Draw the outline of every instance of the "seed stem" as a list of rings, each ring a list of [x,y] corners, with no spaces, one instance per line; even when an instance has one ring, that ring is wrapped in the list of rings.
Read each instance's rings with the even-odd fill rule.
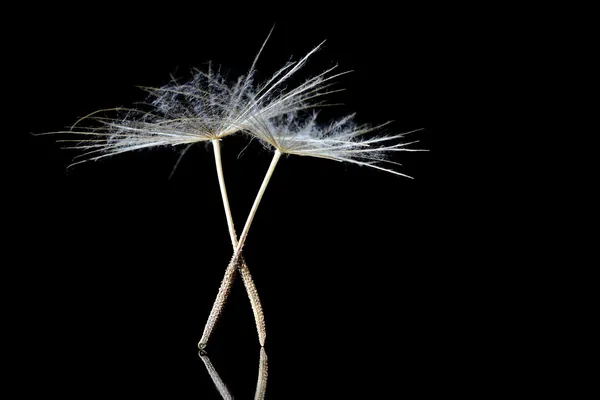
[[[263,311],[256,287],[243,257],[238,257],[241,252],[241,248],[239,253],[233,253],[238,255],[236,262],[231,262],[226,270],[218,293],[210,313],[201,339],[198,345],[199,349],[204,349],[217,321],[221,314],[235,278],[236,270],[239,268],[252,308],[255,320],[260,345],[263,347],[266,339],[266,331]],[[222,165],[219,139],[212,140],[214,151],[216,169],[230,236],[230,238],[235,252],[239,244],[235,230],[227,193]],[[271,175],[279,158],[279,154],[271,165],[260,190],[257,198],[263,195]],[[258,207],[259,199],[255,203],[251,212],[252,216],[249,220],[251,224],[254,215]],[[249,229],[248,220],[245,228],[246,236]]]
[[[230,206],[226,187],[222,165],[221,153],[220,148],[220,143],[218,139],[213,139],[212,141],[214,152],[216,170],[222,199],[228,227],[230,237],[234,250],[237,246],[238,242],[233,220]]]
[[[258,192],[251,210],[249,214],[245,225],[234,253],[232,260],[239,258],[250,228],[259,205],[277,164],[282,154],[279,150],[275,150],[274,155],[268,170],[264,178],[260,188]]]

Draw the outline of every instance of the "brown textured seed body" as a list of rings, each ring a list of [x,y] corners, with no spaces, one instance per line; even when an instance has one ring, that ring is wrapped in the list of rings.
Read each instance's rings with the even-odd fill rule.
[[[226,271],[208,319],[198,348],[202,349],[206,346],[214,328],[223,310],[235,279],[238,268],[250,300],[258,333],[260,346],[264,346],[266,335],[266,330],[263,310],[256,287],[243,257],[233,257]]]
[[[259,338],[260,347],[264,347],[266,338],[266,330],[263,310],[257,290],[248,268],[244,259],[242,257],[239,264],[240,275],[241,274],[243,282],[250,300],[254,316]]]
[[[198,346],[201,350],[205,348],[209,338],[223,309],[230,292],[237,270],[237,268],[235,264],[230,263],[226,271],[214,303],[205,326],[204,331]]]

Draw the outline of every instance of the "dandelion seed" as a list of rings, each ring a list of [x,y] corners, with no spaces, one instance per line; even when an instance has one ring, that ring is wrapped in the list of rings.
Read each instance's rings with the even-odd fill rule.
[[[279,70],[264,84],[256,92],[248,91],[250,97],[247,108],[235,118],[229,119],[228,130],[234,130],[251,131],[256,121],[269,120],[283,114],[297,113],[305,109],[326,105],[322,102],[318,103],[311,102],[316,98],[333,92],[318,92],[333,84],[328,81],[342,74],[327,76],[335,67],[309,79],[294,89],[287,91],[280,89],[281,84],[302,67],[310,55],[319,49],[320,44],[297,63],[290,63]],[[254,283],[244,261],[241,257],[241,249],[246,239],[250,225],[279,158],[280,153],[276,153],[262,186],[250,212],[249,216],[239,241],[236,236],[230,213],[220,160],[216,163],[224,205],[228,220],[230,235],[234,249],[234,257],[227,268],[218,293],[210,313],[201,339],[198,345],[200,349],[205,348],[218,319],[221,314],[232,285],[236,269],[240,269],[243,281],[251,302],[259,335],[259,342],[263,347],[266,337],[264,315]],[[216,159],[220,156],[218,140],[213,138]],[[251,70],[256,63],[256,58]]]
[[[262,84],[255,84],[256,64],[271,34],[270,32],[246,75],[232,81],[210,66],[207,72],[194,69],[191,81],[182,83],[173,78],[167,85],[158,88],[142,87],[148,94],[145,110],[120,108],[96,111],[78,120],[70,130],[52,133],[65,133],[80,138],[63,140],[67,147],[84,151],[75,158],[73,165],[136,150],[165,146],[192,145],[196,143],[212,141],[216,168],[233,254],[226,271],[198,346],[201,350],[205,347],[225,304],[238,268],[241,273],[253,310],[260,344],[264,346],[266,332],[262,307],[248,268],[242,257],[242,250],[259,205],[282,154],[314,157],[364,166],[411,178],[391,167],[399,164],[389,156],[397,152],[424,151],[408,147],[417,141],[405,142],[405,135],[416,131],[387,135],[384,130],[388,123],[375,126],[355,124],[353,114],[327,124],[317,122],[318,113],[309,109],[333,105],[322,99],[342,89],[333,89],[334,79],[348,72],[335,73],[336,65],[290,89],[285,87],[290,78],[303,68],[309,58],[322,47],[322,42],[297,62],[288,62]],[[220,155],[220,140],[235,133],[242,133],[258,140],[274,154],[238,240],[231,213]]]
[[[367,134],[382,130],[388,123],[377,126],[357,125],[353,122],[354,115],[350,115],[327,125],[318,125],[316,111],[306,117],[305,110],[311,107],[278,107],[278,114],[269,114],[269,106],[260,103],[274,90],[269,85],[273,82],[277,82],[278,76],[282,74],[281,69],[267,83],[252,102],[253,107],[263,111],[254,113],[249,111],[236,123],[239,129],[258,139],[268,148],[274,151],[273,159],[257,195],[235,249],[227,271],[234,269],[240,264],[241,252],[259,205],[279,160],[282,154],[290,154],[320,158],[366,166],[405,177],[410,177],[393,169],[381,166],[384,164],[398,164],[387,157],[391,153],[401,151],[422,151],[406,147],[417,142],[402,142],[403,137],[415,131],[392,135],[384,135],[380,132],[378,136],[365,138]],[[220,292],[209,316],[209,321],[199,345],[202,349],[205,345],[214,325],[214,318],[219,316],[228,292]],[[290,92],[297,95],[315,85],[320,86],[327,78],[322,78],[332,71],[328,70]],[[289,100],[285,94],[279,94],[280,105]],[[233,275],[227,272],[222,285],[223,291],[228,289],[223,283]],[[300,66],[311,53],[299,62]],[[282,79],[286,79],[288,75],[283,75]],[[288,72],[296,72],[293,68]]]
[[[365,125],[356,125],[353,121],[354,115],[350,115],[328,125],[320,126],[316,123],[317,113],[313,113],[310,118],[300,118],[296,112],[269,119],[264,119],[259,117],[253,118],[246,127],[246,132],[257,138],[271,150],[274,150],[274,156],[260,188],[231,260],[231,264],[236,264],[246,239],[255,214],[277,164],[282,154],[289,154],[327,159],[342,162],[348,162],[377,169],[394,174],[406,177],[410,177],[392,169],[380,166],[381,163],[397,163],[387,159],[387,153],[401,151],[424,151],[406,147],[417,141],[391,144],[386,143],[397,141],[413,131],[394,135],[382,135],[365,139],[364,135],[379,130],[388,123],[373,127]]]
[[[162,88],[140,87],[148,93],[145,110],[118,108],[97,111],[78,120],[69,131],[57,132],[82,137],[78,140],[68,139],[59,141],[71,144],[64,148],[83,150],[70,166],[131,151],[163,146],[187,145],[182,155],[192,145],[199,142],[212,141],[220,187],[230,236],[234,250],[238,243],[227,197],[220,157],[220,140],[249,126],[251,121],[260,118],[273,118],[279,115],[328,104],[320,100],[323,96],[336,91],[331,89],[333,79],[342,74],[332,75],[333,67],[290,90],[283,89],[283,85],[304,66],[309,57],[321,48],[322,43],[296,62],[289,62],[277,71],[264,84],[254,85],[257,62],[271,34],[270,32],[246,75],[231,83],[217,70],[213,70],[210,65],[207,72],[195,69],[191,81],[181,83],[174,79]],[[257,291],[244,259],[227,270],[203,333],[199,348],[204,347],[222,311],[236,274],[236,269],[240,268],[242,278],[250,300],[255,318],[260,345],[264,345],[266,334],[264,315]]]

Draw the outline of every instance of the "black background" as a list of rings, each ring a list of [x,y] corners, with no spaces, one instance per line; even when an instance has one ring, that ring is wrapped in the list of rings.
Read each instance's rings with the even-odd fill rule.
[[[498,346],[485,340],[487,333],[498,329],[486,317],[495,306],[487,293],[496,288],[492,275],[477,267],[477,234],[461,214],[473,197],[465,196],[450,170],[447,143],[460,140],[466,115],[474,110],[478,82],[488,82],[478,71],[485,60],[476,56],[486,43],[460,18],[461,10],[397,8],[352,11],[349,15],[322,16],[319,10],[299,5],[289,12],[299,18],[253,19],[228,3],[208,9],[157,7],[128,11],[117,7],[49,13],[43,22],[26,25],[36,34],[24,44],[18,62],[22,117],[21,132],[27,146],[17,166],[20,192],[18,239],[27,245],[16,259],[11,311],[17,320],[12,329],[38,351],[27,359],[26,369],[38,372],[35,383],[51,393],[87,399],[96,395],[165,396],[172,398],[219,398],[195,348],[232,251],[228,236],[210,147],[199,144],[190,149],[172,178],[168,179],[179,153],[172,148],[136,152],[67,168],[76,152],[61,149],[54,137],[31,134],[65,129],[82,116],[98,109],[132,105],[146,96],[137,86],[166,85],[171,75],[185,77],[191,67],[204,68],[210,59],[234,77],[246,72],[273,23],[277,24],[258,64],[259,77],[267,77],[291,58],[298,59],[326,38],[325,46],[299,74],[306,78],[336,63],[353,73],[338,80],[347,91],[331,96],[345,105],[323,112],[323,117],[337,117],[357,111],[357,122],[376,124],[394,119],[390,132],[425,129],[408,137],[430,152],[398,153],[399,170],[415,178],[409,179],[358,166],[293,156],[282,158],[255,218],[244,252],[266,312],[269,375],[267,398],[420,397],[443,393],[474,394],[489,377],[484,364]],[[253,398],[258,370],[259,349],[251,310],[240,281],[236,281],[230,300],[207,349],[212,362],[237,399]],[[244,138],[232,137],[223,142],[223,160],[233,215],[239,233],[270,161],[270,154],[254,142],[246,150]]]

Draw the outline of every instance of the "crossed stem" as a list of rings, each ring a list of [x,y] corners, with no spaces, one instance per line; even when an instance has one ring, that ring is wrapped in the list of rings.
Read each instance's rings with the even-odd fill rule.
[[[212,332],[222,312],[229,294],[238,269],[242,277],[253,311],[260,344],[263,348],[266,337],[266,331],[263,311],[256,287],[241,252],[260,202],[281,155],[279,151],[275,152],[273,159],[257,195],[239,240],[239,242],[235,231],[223,173],[219,140],[212,140],[215,157],[215,163],[225,212],[231,241],[234,251],[232,258],[226,270],[220,287],[198,346],[201,350],[205,348]]]

